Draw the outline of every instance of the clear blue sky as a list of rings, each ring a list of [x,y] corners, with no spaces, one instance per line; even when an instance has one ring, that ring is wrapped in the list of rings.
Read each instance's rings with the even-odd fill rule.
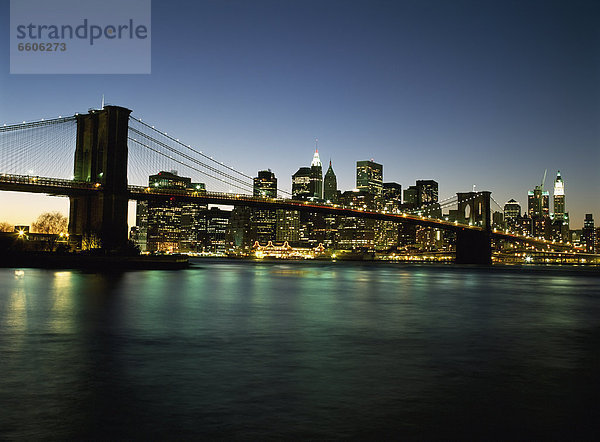
[[[489,190],[500,204],[513,197],[525,207],[527,191],[540,182],[548,168],[547,191],[559,169],[566,183],[567,209],[571,212],[572,228],[581,228],[584,213],[592,213],[600,225],[600,5],[595,1],[508,1],[425,1],[271,0],[152,1],[152,75],[9,75],[9,43],[0,46],[0,124],[87,111],[91,107],[98,107],[103,93],[108,102],[133,109],[135,115],[253,176],[260,169],[271,168],[280,180],[280,186],[289,189],[293,172],[311,162],[316,136],[324,164],[331,157],[341,190],[355,187],[355,161],[372,158],[384,165],[384,180],[412,186],[416,179],[437,179],[441,198],[472,189]],[[0,220],[29,223],[51,198],[14,196],[0,194]],[[0,0],[1,28],[8,41],[9,1]]]

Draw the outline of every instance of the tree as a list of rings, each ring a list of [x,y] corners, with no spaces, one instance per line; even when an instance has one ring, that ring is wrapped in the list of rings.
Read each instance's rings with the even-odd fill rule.
[[[66,217],[59,212],[50,212],[42,213],[32,225],[32,230],[37,233],[54,234],[66,233],[68,228],[68,221]]]
[[[0,222],[0,232],[13,232],[14,230],[14,226],[7,222]]]
[[[97,235],[93,234],[85,234],[82,238],[82,250],[88,250],[101,249],[101,243],[100,239]]]

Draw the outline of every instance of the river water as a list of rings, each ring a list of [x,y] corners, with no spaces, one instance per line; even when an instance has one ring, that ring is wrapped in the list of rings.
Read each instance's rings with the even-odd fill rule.
[[[597,438],[597,419],[600,414],[600,274],[547,268],[478,268],[384,264],[293,262],[258,263],[225,261],[198,261],[190,270],[99,273],[29,269],[0,269],[0,439],[17,440],[50,439],[151,440],[188,439],[253,440],[310,439],[520,439],[533,438],[570,439]]]

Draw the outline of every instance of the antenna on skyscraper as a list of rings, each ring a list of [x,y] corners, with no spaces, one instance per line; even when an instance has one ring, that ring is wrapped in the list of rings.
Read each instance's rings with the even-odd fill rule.
[[[315,138],[315,149],[317,153],[318,151],[318,138]]]
[[[102,94],[102,100],[101,109],[104,109],[105,100],[104,98],[104,94]]]

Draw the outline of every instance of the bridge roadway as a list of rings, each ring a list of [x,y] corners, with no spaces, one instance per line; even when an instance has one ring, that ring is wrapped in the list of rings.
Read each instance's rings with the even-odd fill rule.
[[[287,199],[249,196],[244,194],[239,194],[146,187],[129,185],[127,199],[141,201],[175,199],[182,202],[192,202],[200,204],[235,205],[271,209],[294,210],[315,213],[331,214],[349,217],[357,217],[410,224],[452,231],[468,230],[484,232],[483,228],[479,226],[471,226],[454,222],[403,213],[398,214],[393,213],[350,208],[346,206],[314,204],[310,202]],[[0,191],[9,191],[47,194],[55,196],[71,196],[90,195],[104,191],[100,183],[24,175],[0,174]],[[500,231],[491,230],[491,238],[524,243],[530,245],[563,249],[573,249],[572,245],[548,241],[536,238],[517,235]]]

